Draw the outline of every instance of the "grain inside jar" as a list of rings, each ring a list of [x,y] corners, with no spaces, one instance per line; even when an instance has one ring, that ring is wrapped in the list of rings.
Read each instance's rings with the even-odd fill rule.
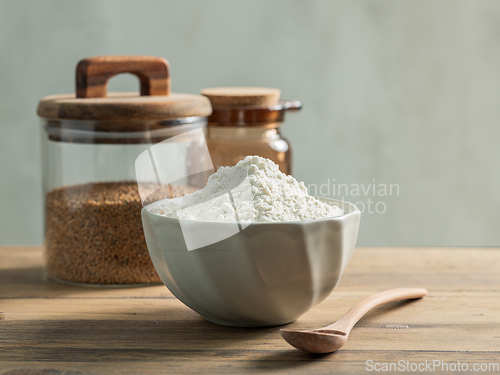
[[[143,232],[141,217],[142,206],[136,182],[101,182],[55,188],[46,195],[45,223],[46,227],[46,270],[49,277],[67,282],[91,284],[142,284],[161,283],[150,259]],[[172,186],[167,190],[176,198],[195,191],[197,189],[181,186]]]

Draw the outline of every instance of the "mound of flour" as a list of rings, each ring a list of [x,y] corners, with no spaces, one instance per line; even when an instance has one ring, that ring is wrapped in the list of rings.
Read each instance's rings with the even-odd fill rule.
[[[210,221],[233,222],[279,222],[309,220],[339,216],[343,214],[343,209],[322,202],[309,195],[303,182],[299,182],[294,178],[281,172],[276,164],[268,159],[257,156],[248,156],[233,167],[222,167],[215,173],[208,178],[207,186],[201,190],[183,197],[165,200],[158,206],[152,210],[153,213],[181,219]]]

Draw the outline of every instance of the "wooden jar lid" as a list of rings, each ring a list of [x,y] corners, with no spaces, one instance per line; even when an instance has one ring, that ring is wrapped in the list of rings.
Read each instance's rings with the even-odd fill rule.
[[[66,94],[47,96],[39,102],[37,113],[40,117],[51,119],[86,120],[135,120],[168,119],[202,116],[209,116],[212,112],[209,100],[202,95],[170,93],[170,77],[168,61],[164,58],[145,56],[101,56],[82,60],[78,63],[76,71],[76,94]],[[140,93],[107,93],[107,82],[113,76],[121,73],[132,73],[138,77],[141,85]]]
[[[209,116],[212,112],[209,100],[201,95],[172,93],[167,96],[141,96],[137,93],[126,92],[122,93],[110,93],[104,98],[76,98],[75,94],[63,94],[44,97],[39,103],[37,113],[40,117],[52,119],[95,120],[139,120],[162,119],[171,119],[198,116]]]
[[[210,99],[212,107],[236,107],[249,106],[270,107],[278,104],[280,97],[280,90],[274,88],[252,87],[218,87],[214,88],[208,88],[201,90],[201,93]]]

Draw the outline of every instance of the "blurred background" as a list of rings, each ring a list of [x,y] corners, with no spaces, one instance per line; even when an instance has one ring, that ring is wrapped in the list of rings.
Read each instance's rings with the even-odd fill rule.
[[[324,184],[322,194],[364,204],[358,244],[376,246],[500,246],[500,2],[495,0],[469,1],[418,0],[414,1],[254,0],[250,1],[82,0],[0,0],[0,191],[0,244],[40,244],[43,240],[43,206],[40,152],[40,126],[36,113],[37,101],[45,95],[74,92],[74,73],[76,64],[81,58],[98,55],[123,54],[155,55],[168,58],[171,66],[173,92],[198,93],[201,88],[217,86],[267,86],[281,89],[283,98],[302,100],[304,106],[302,111],[287,117],[282,131],[293,147],[295,177],[318,189]],[[111,91],[137,91],[139,82],[132,75],[123,75],[110,80]],[[378,186],[393,186],[392,195],[383,195]],[[349,189],[338,194],[332,187],[347,183]],[[365,193],[361,189],[375,185],[376,189]],[[352,188],[353,184],[361,188],[358,196]]]

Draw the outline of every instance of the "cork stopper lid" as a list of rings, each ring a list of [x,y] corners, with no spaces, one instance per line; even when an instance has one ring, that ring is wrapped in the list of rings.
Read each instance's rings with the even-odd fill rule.
[[[212,113],[208,118],[210,126],[273,126],[284,121],[285,112],[300,110],[302,105],[299,101],[293,100],[280,100],[280,90],[274,88],[252,87],[219,87],[215,88],[208,88],[201,90],[202,94],[209,98],[213,109]]]
[[[209,98],[213,107],[238,107],[249,106],[270,107],[278,104],[280,97],[280,90],[274,88],[252,87],[218,87],[214,88],[208,88],[201,90],[202,94]]]
[[[51,119],[86,120],[136,120],[173,119],[198,116],[203,117],[208,116],[213,112],[208,98],[201,95],[170,93],[170,74],[168,61],[163,58],[148,56],[102,56],[84,59],[79,62],[76,69],[76,93],[47,96],[39,102],[37,113],[40,117]],[[110,78],[121,73],[130,73],[136,75],[140,82],[140,93],[107,93],[107,83]]]

